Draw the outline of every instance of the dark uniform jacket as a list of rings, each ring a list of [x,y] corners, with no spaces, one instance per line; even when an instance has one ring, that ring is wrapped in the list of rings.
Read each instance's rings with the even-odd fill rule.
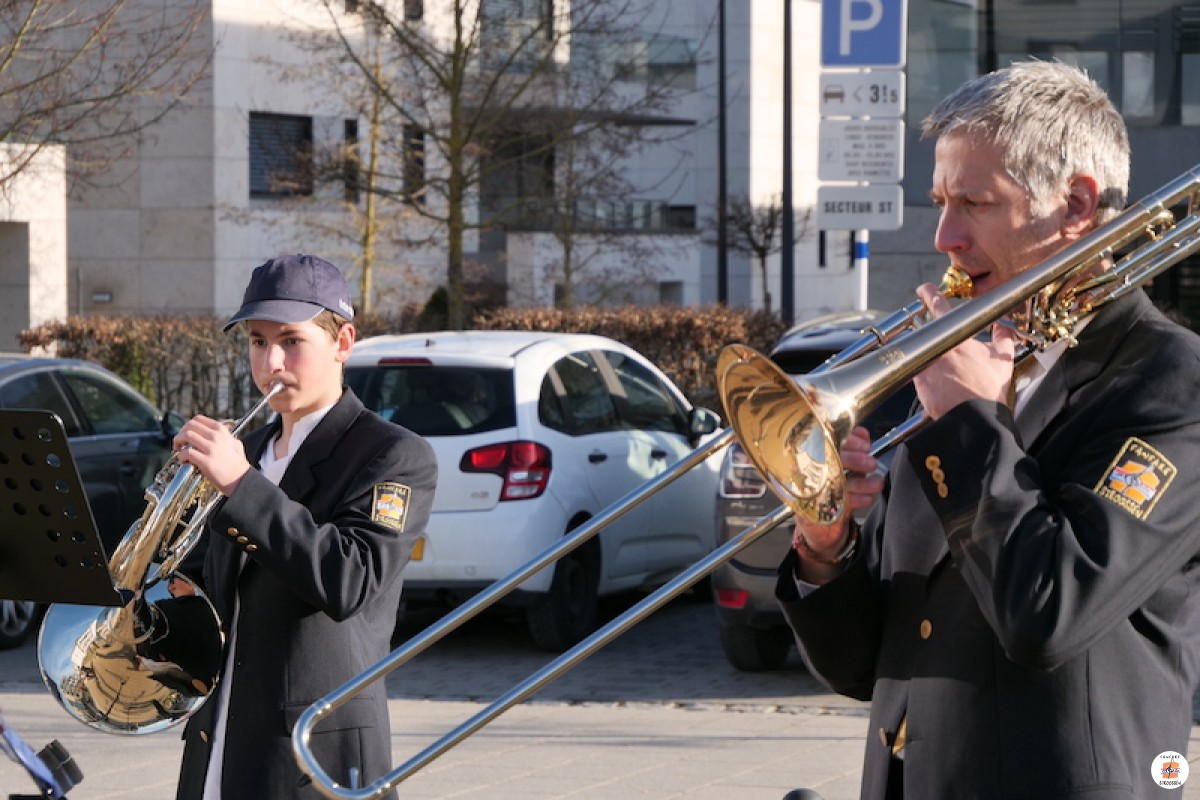
[[[1151,772],[1157,754],[1170,750],[1186,754],[1200,651],[1200,339],[1162,318],[1140,290],[1103,308],[1045,377],[1016,422],[1004,405],[980,401],[965,402],[919,433],[897,452],[884,494],[867,519],[859,554],[843,575],[801,599],[791,575],[794,552],[783,565],[776,593],[812,667],[839,693],[872,701],[861,797],[883,798],[897,732],[905,720],[903,781],[907,798],[966,799],[1069,798],[1092,800],[1160,796]]]
[[[289,738],[298,717],[312,702],[335,689],[388,654],[400,599],[401,572],[428,520],[436,482],[436,462],[430,446],[420,437],[375,415],[348,389],[295,453],[278,488],[256,470],[251,470],[208,520],[205,584],[220,618],[229,623],[237,593],[240,601],[222,780],[222,800],[292,800],[320,797],[310,785],[304,788]],[[351,768],[359,770],[362,786],[390,770],[390,732],[383,681],[334,711],[316,730],[311,741],[315,757],[332,778],[347,787]],[[178,793],[180,800],[198,800],[202,794],[217,713],[216,693],[189,722]],[[280,427],[279,421],[245,438],[247,457],[255,464]],[[241,554],[248,556],[239,574]]]

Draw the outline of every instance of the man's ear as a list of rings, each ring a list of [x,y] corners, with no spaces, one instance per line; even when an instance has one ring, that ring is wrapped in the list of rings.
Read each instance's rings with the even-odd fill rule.
[[[1094,219],[1099,207],[1100,189],[1098,180],[1091,175],[1077,174],[1070,179],[1068,184],[1067,205],[1061,224],[1063,236],[1070,239],[1076,239],[1090,232],[1094,226]]]

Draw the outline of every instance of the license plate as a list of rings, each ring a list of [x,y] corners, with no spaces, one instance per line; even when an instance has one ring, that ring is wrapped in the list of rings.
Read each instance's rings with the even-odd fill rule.
[[[411,561],[419,561],[423,558],[424,540],[423,536],[417,540],[414,546],[411,557]]]

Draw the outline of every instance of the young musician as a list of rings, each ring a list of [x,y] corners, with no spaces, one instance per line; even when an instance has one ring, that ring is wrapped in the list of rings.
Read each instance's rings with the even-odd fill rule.
[[[422,438],[369,412],[342,381],[344,364],[356,340],[349,289],[338,268],[311,255],[291,255],[269,260],[253,272],[240,309],[225,326],[242,325],[247,335],[252,378],[263,393],[278,381],[284,388],[269,401],[278,418],[240,442],[222,423],[199,415],[188,422],[174,440],[180,460],[194,465],[225,497],[206,523],[205,587],[227,629],[224,673],[212,698],[188,723],[177,797],[183,800],[288,800],[318,797],[297,767],[289,738],[298,716],[312,703],[387,655],[400,598],[401,572],[428,520],[438,472],[431,448]],[[382,681],[334,712],[312,737],[313,753],[333,778],[344,786],[367,783],[391,769],[389,723]]]

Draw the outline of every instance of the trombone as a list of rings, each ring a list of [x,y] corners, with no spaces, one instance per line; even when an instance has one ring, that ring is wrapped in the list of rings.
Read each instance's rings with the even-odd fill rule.
[[[655,478],[625,496],[542,553],[311,706],[301,716],[291,736],[297,763],[323,797],[353,800],[381,798],[407,778],[658,609],[793,515],[826,525],[846,514],[844,475],[838,451],[855,425],[938,356],[1011,316],[1024,343],[1022,358],[1062,338],[1070,341],[1076,324],[1101,306],[1123,296],[1200,249],[1200,168],[1198,164],[1087,236],[987,294],[962,303],[941,318],[922,323],[918,302],[903,308],[810,375],[793,379],[762,355],[742,345],[728,345],[719,356],[716,379],[730,426]],[[783,501],[782,505],[387,774],[359,789],[360,775],[350,775],[351,787],[340,786],[323,770],[308,744],[315,726],[337,708],[499,600],[539,570],[575,550],[595,534],[736,438]],[[871,453],[877,455],[911,435],[925,420],[919,413],[876,442]],[[961,276],[947,275],[942,292],[950,292]],[[1178,220],[1172,209],[1187,207]]]

